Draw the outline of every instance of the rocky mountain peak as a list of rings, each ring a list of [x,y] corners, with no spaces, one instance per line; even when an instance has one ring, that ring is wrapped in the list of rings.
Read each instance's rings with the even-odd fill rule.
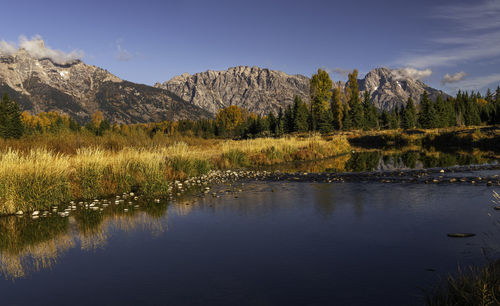
[[[149,86],[131,83],[123,80],[105,70],[98,67],[86,64],[80,60],[73,60],[66,62],[62,62],[48,56],[37,56],[45,55],[40,48],[44,47],[43,41],[37,41],[35,50],[39,53],[22,48],[9,54],[0,54],[0,92],[6,92],[18,102],[24,110],[34,113],[45,111],[56,111],[70,115],[80,121],[88,120],[93,113],[99,110],[108,118],[114,122],[130,123],[191,118],[193,116],[207,117],[209,114],[193,105],[189,104],[170,92]]]
[[[289,75],[283,72],[264,68],[245,66],[235,66],[222,71],[209,70],[191,75],[183,74],[161,84],[155,83],[155,87],[166,89],[175,93],[185,100],[214,114],[220,109],[232,105],[236,105],[247,109],[258,114],[266,115],[271,111],[276,112],[280,107],[282,108],[291,103],[296,95],[307,101],[309,93],[309,79],[301,75]]]
[[[289,75],[284,72],[256,67],[238,66],[222,71],[214,71],[210,70],[192,75],[187,73],[174,77],[170,80],[163,83],[156,83],[155,87],[166,89],[175,93],[185,100],[214,114],[221,108],[231,105],[239,106],[261,115],[265,115],[272,111],[277,113],[280,108],[284,109],[287,105],[291,104],[296,95],[300,97],[305,101],[309,101],[309,78],[299,75]],[[368,91],[374,104],[380,109],[390,110],[395,106],[405,105],[409,96],[418,104],[425,89],[431,98],[435,98],[440,94],[447,95],[442,92],[428,86],[420,80],[413,79],[400,70],[393,70],[384,67],[370,70],[363,79],[358,80],[361,92]],[[335,82],[333,86],[345,89],[346,83],[342,82]]]
[[[434,99],[439,95],[448,96],[443,92],[430,87],[420,80],[412,78],[399,70],[393,70],[386,68],[376,68],[367,73],[363,79],[358,80],[360,91],[364,92],[367,91],[370,93],[372,103],[380,109],[390,110],[396,106],[406,105],[408,98],[411,97],[416,103],[420,102],[422,94],[427,91],[432,99]]]

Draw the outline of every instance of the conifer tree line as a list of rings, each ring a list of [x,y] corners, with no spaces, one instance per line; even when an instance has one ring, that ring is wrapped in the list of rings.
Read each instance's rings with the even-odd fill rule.
[[[267,136],[278,137],[285,134],[315,131],[325,133],[335,131],[426,128],[427,129],[457,126],[471,126],[500,124],[500,86],[494,93],[489,89],[484,97],[478,92],[458,92],[456,97],[437,97],[433,102],[425,91],[418,106],[410,97],[405,103],[390,110],[379,110],[371,101],[371,95],[367,92],[361,94],[357,80],[358,74],[357,69],[348,75],[349,80],[345,89],[334,85],[327,72],[321,69],[310,79],[310,101],[304,101],[296,95],[293,103],[275,113],[271,112],[266,116],[260,116],[234,105],[219,110],[215,119],[183,120],[141,124],[112,124],[99,112],[94,113],[88,123],[82,126],[75,120],[67,116],[52,112],[31,115],[26,112],[21,113],[19,106],[5,94],[0,102],[0,138],[19,138],[24,134],[58,133],[64,130],[71,132],[83,132],[98,136],[110,133],[127,134],[139,129],[152,137],[157,133],[203,137],[238,138],[249,138]]]
[[[0,101],[0,138],[8,139],[9,138],[20,138],[23,134],[24,130],[24,126],[21,119],[21,112],[18,104],[14,101],[5,93]]]

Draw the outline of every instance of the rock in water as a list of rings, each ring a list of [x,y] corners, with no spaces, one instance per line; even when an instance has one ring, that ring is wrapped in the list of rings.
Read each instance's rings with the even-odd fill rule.
[[[472,233],[471,233],[448,233],[447,236],[450,237],[459,238],[463,238],[472,237],[476,235]]]

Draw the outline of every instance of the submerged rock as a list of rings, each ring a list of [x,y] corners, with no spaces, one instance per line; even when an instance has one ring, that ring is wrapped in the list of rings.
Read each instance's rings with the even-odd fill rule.
[[[448,237],[459,238],[464,238],[476,236],[475,235],[474,233],[448,233],[447,235]]]

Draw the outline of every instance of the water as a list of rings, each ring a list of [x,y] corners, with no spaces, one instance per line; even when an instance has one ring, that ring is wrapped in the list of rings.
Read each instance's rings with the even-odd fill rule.
[[[465,151],[451,151],[447,152],[432,150],[431,151],[425,150],[420,147],[410,148],[388,150],[368,150],[359,148],[355,148],[351,153],[337,157],[318,161],[302,162],[295,162],[263,167],[262,170],[278,170],[286,172],[295,172],[299,171],[316,172],[352,172],[375,171],[384,171],[418,169],[441,168],[472,165],[498,165],[500,157],[497,153],[477,150]]]
[[[235,187],[243,192],[223,192],[229,187],[221,186],[215,190],[220,197],[193,198],[168,204],[141,204],[141,209],[124,212],[122,208],[109,207],[102,212],[75,211],[68,219],[58,217],[35,220],[8,218],[0,219],[0,262],[4,279],[0,281],[0,295],[4,305],[90,305],[326,305],[422,305],[423,289],[432,289],[447,273],[456,271],[457,265],[486,264],[482,249],[488,247],[488,254],[495,255],[498,248],[494,241],[500,229],[495,224],[500,214],[491,209],[492,189],[485,186],[428,185],[420,184],[343,183],[332,184],[281,182],[250,182]],[[446,237],[450,232],[473,232],[478,236],[463,239]]]

